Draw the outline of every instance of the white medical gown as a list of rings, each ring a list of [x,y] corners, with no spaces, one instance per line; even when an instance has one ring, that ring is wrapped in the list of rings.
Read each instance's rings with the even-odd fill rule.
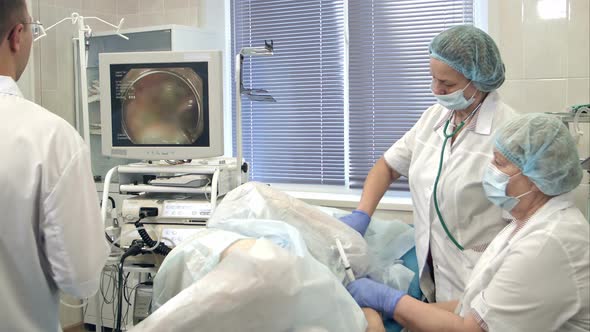
[[[442,215],[452,235],[466,250],[460,251],[447,236],[435,211],[433,197],[433,189],[444,139],[443,133],[444,125],[440,123],[449,115],[449,110],[437,104],[429,108],[414,126],[383,155],[387,164],[401,174],[408,177],[413,204],[413,216],[416,238],[416,250],[420,273],[420,286],[428,300],[437,302],[455,300],[461,296],[470,272],[486,246],[507,223],[503,218],[501,209],[493,205],[486,197],[481,182],[485,166],[491,161],[494,142],[494,131],[516,114],[510,107],[502,102],[498,93],[494,91],[487,96],[474,119],[459,135],[453,144],[448,140],[437,194]],[[436,286],[431,276],[430,269],[426,263],[429,251],[432,256]]]
[[[588,223],[578,209],[574,207],[570,196],[566,194],[552,198],[527,221],[518,232],[516,221],[509,225],[495,238],[476,265],[468,282],[460,307],[460,315],[466,316],[472,313],[482,320],[488,331],[590,331],[590,236]]]
[[[98,199],[90,168],[89,150],[75,130],[64,120],[35,104],[24,99],[12,78],[0,75],[0,193],[2,230],[0,234],[0,297],[5,304],[0,312],[0,329],[4,331],[61,331],[59,324],[59,290],[77,297],[88,297],[98,289],[100,272],[107,257],[109,250],[100,216]]]

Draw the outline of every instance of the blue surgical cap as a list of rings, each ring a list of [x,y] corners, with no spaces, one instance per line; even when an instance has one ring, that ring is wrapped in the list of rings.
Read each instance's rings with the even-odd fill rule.
[[[430,56],[445,63],[463,75],[472,82],[478,90],[486,92],[492,91],[498,89],[503,83],[505,79],[505,68],[503,63],[497,46],[491,37],[483,31],[471,25],[459,25],[444,31],[435,37],[431,42],[429,48]]]
[[[568,129],[557,117],[548,114],[535,113],[519,116],[505,124],[496,134],[495,145],[496,149],[521,170],[523,175],[527,176],[544,194],[551,196],[556,196],[573,190],[580,184],[583,174],[576,145]]]

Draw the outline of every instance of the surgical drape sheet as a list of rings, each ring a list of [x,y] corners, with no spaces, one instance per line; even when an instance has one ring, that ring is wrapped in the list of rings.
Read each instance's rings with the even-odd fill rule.
[[[283,221],[295,227],[300,233],[310,253],[320,262],[328,267],[340,280],[344,280],[344,269],[335,245],[336,237],[341,241],[350,262],[352,269],[356,276],[361,277],[366,275],[369,262],[367,245],[361,235],[335,218],[302,201],[288,195],[267,185],[255,182],[249,182],[235,189],[227,194],[206,224],[210,227],[224,228],[220,225],[232,219],[263,219]]]
[[[133,329],[133,331],[246,331],[269,332],[292,331],[331,331],[356,332],[365,331],[367,323],[361,310],[339,281],[328,268],[313,258],[305,249],[304,244],[300,237],[293,239],[287,249],[280,247],[269,240],[263,238],[256,240],[254,246],[247,251],[234,250],[212,270],[200,279],[171,299]],[[298,250],[303,250],[303,257],[295,254]]]
[[[206,229],[201,230],[175,248],[164,261],[154,281],[153,314],[140,326],[142,331],[164,329],[182,331],[222,331],[226,330],[261,331],[363,331],[366,322],[359,308],[342,285],[346,281],[334,239],[340,239],[358,277],[368,275],[393,287],[406,290],[415,272],[405,268],[400,260],[414,245],[412,227],[398,221],[373,220],[364,239],[355,231],[336,219],[346,211],[311,206],[263,184],[249,183],[232,191],[217,208]],[[266,253],[260,250],[249,256],[250,252],[232,253],[220,262],[220,253],[240,239],[256,239],[273,244],[265,246]],[[229,316],[236,316],[241,319],[227,321]],[[278,275],[273,269],[282,270]]]
[[[162,305],[214,269],[220,261],[220,255],[225,249],[236,241],[247,238],[237,233],[214,229],[208,229],[201,229],[174,248],[174,249],[166,258],[163,262],[154,280],[153,296],[152,303],[152,311],[156,310]]]

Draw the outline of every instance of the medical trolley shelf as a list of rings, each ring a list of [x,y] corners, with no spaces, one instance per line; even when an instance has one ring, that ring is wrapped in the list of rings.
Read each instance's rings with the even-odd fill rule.
[[[126,193],[150,192],[151,193],[170,193],[203,194],[211,194],[213,190],[210,186],[200,187],[202,188],[176,187],[172,187],[149,185],[132,185],[120,185],[120,191]]]
[[[214,166],[193,164],[181,165],[169,165],[161,166],[142,163],[122,166],[119,166],[117,170],[119,178],[119,192],[123,194],[152,193],[195,194],[199,194],[210,195],[211,206],[214,208],[217,203],[217,198],[224,195],[236,186],[236,183],[241,175],[241,170],[236,169],[235,163],[229,164],[222,164]],[[210,179],[205,185],[195,186],[171,186],[150,184],[146,179],[164,177],[184,176],[185,175],[205,175]]]

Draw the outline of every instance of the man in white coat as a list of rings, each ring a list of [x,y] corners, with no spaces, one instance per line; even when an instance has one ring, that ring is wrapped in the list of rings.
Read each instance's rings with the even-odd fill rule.
[[[92,179],[88,148],[76,131],[65,121],[41,107],[23,98],[16,84],[27,65],[33,40],[33,33],[38,27],[29,15],[25,0],[0,0],[0,157],[0,205],[2,209],[0,239],[0,297],[5,304],[0,312],[0,329],[4,331],[59,331],[59,291],[81,298],[92,296],[98,289],[100,273],[108,255],[109,247],[104,236],[95,186]]]

